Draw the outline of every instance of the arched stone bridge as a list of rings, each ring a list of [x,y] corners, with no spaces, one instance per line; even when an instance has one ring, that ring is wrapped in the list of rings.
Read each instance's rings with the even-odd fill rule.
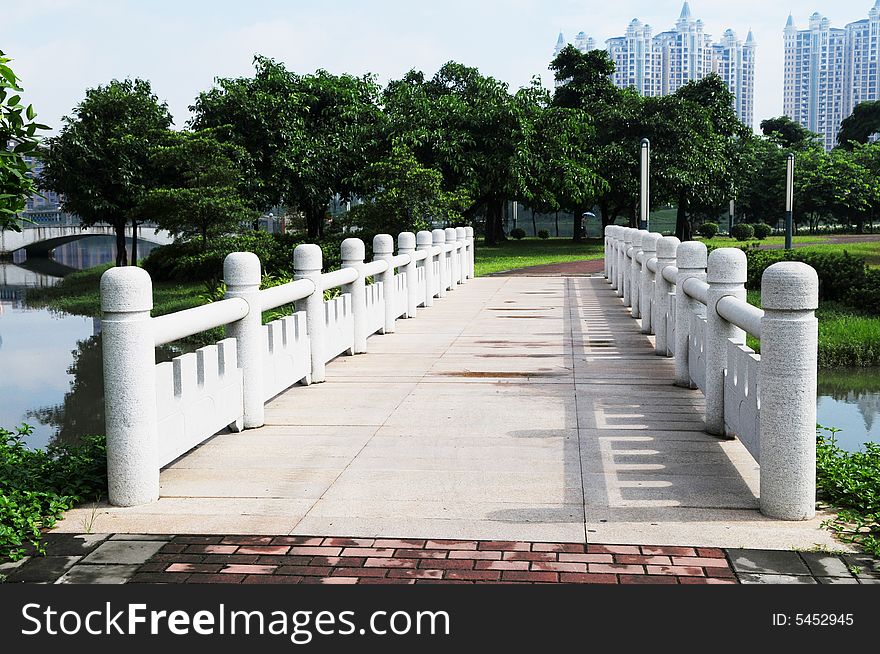
[[[78,225],[39,225],[24,228],[21,232],[9,231],[0,231],[0,255],[8,254],[24,248],[29,256],[45,256],[53,249],[70,242],[98,235],[115,235],[115,229],[108,225],[99,225],[91,227],[82,227]],[[146,241],[163,245],[171,243],[173,239],[169,232],[150,226],[138,226],[137,231],[137,238],[141,241]],[[126,230],[126,237],[132,237],[132,230],[130,226]]]

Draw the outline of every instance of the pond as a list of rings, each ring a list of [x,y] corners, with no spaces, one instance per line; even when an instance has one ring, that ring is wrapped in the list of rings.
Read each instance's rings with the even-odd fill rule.
[[[43,447],[53,440],[75,441],[82,435],[103,433],[103,380],[100,344],[101,320],[28,307],[26,301],[28,289],[51,286],[71,272],[115,260],[115,238],[108,236],[95,236],[56,248],[51,259],[24,260],[20,255],[13,258],[16,263],[0,262],[0,427],[10,429],[25,422],[35,428],[27,442],[30,447]],[[145,256],[155,245],[139,241],[139,251]]]
[[[819,372],[818,389],[817,422],[824,426],[837,428],[842,430],[837,436],[838,444],[843,448],[850,451],[858,451],[863,443],[869,441],[880,443],[880,368],[862,368],[860,369],[837,369]]]

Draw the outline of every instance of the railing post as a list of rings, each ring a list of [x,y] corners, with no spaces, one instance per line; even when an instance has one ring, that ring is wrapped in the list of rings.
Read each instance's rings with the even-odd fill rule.
[[[673,236],[659,238],[656,245],[657,259],[657,272],[655,278],[655,290],[652,315],[652,322],[655,335],[655,353],[660,356],[669,356],[671,352],[668,340],[668,325],[667,318],[669,313],[670,295],[673,287],[663,276],[663,269],[667,266],[674,265],[676,260],[676,252],[680,243],[679,239]]]
[[[642,286],[643,274],[642,264],[638,260],[638,255],[642,250],[642,246],[643,238],[648,234],[647,230],[636,230],[633,235],[632,246],[632,257],[630,263],[630,273],[631,283],[630,300],[632,309],[631,312],[632,317],[637,319],[641,317],[641,308],[639,300]]]
[[[469,273],[469,269],[467,249],[467,241],[464,227],[455,227],[456,241],[459,246],[459,261],[460,269],[459,280],[461,284],[466,283]]]
[[[343,267],[353,268],[358,271],[358,276],[355,281],[343,287],[343,293],[351,294],[351,303],[353,315],[353,354],[367,353],[365,278],[362,271],[365,257],[365,245],[360,238],[347,238],[341,242],[341,262]]]
[[[393,256],[394,242],[392,236],[387,234],[376,234],[373,239],[373,259],[387,261],[389,268],[378,276],[379,280],[383,285],[383,290],[385,302],[385,315],[384,334],[394,333],[395,329],[395,298],[396,294],[395,271],[393,264]]]
[[[655,257],[657,244],[662,235],[656,233],[645,233],[642,239],[643,264],[639,266],[641,273],[641,287],[639,293],[639,298],[641,306],[641,333],[650,334],[654,332],[652,300],[653,302],[655,274],[648,266],[648,261]]]
[[[624,251],[625,244],[623,238],[629,227],[617,227],[617,255],[615,258],[615,274],[617,278],[617,297],[623,297],[623,288],[626,281],[624,274],[624,269],[623,265],[626,261],[626,254]]]
[[[675,385],[687,388],[693,388],[689,372],[689,323],[691,314],[697,311],[699,303],[688,296],[683,290],[683,285],[686,280],[692,278],[702,281],[706,281],[707,248],[701,241],[687,241],[678,247],[676,254],[678,273],[676,277],[675,346]]]
[[[725,372],[727,368],[727,344],[729,339],[741,344],[745,344],[745,332],[719,315],[716,308],[719,300],[727,295],[746,301],[745,283],[747,276],[747,258],[742,250],[735,248],[719,248],[710,253],[708,259],[707,281],[709,285],[707,308],[706,343],[705,348],[706,372],[705,392],[706,402],[705,425],[708,433],[721,436],[725,435],[724,404],[724,394]]]
[[[310,345],[311,355],[311,383],[317,383],[324,382],[326,361],[325,335],[326,329],[323,295],[323,287],[321,282],[322,260],[322,252],[319,246],[315,244],[299,244],[294,251],[294,267],[295,279],[309,279],[314,283],[315,289],[310,295],[296,302],[296,310],[306,312],[306,322]]]
[[[475,277],[475,243],[473,227],[469,226],[464,227],[468,248],[468,277],[472,279]]]
[[[418,303],[417,292],[418,292],[417,263],[413,257],[416,250],[416,235],[410,232],[401,232],[398,237],[398,255],[409,255],[410,261],[403,267],[403,271],[406,276],[407,290],[407,318],[415,318]]]
[[[808,265],[798,262],[779,262],[768,267],[763,274],[761,290],[764,313],[761,323],[761,359],[758,368],[758,384],[760,403],[760,511],[770,517],[789,520],[809,519],[815,515],[816,482],[816,411],[818,323],[813,311],[818,307],[818,280],[816,271]]]
[[[446,287],[446,271],[447,261],[445,251],[445,231],[442,229],[432,229],[433,246],[442,248],[438,257],[438,265],[439,277],[436,281],[436,295],[441,298],[446,297],[447,288]]]
[[[419,231],[416,235],[416,249],[420,251],[427,251],[427,255],[423,262],[425,277],[425,291],[424,306],[427,307],[433,306],[433,300],[435,292],[434,265],[433,266],[434,258],[431,253],[433,246],[433,241],[431,232],[427,231]]]
[[[233,252],[225,258],[223,271],[226,288],[225,298],[240,297],[248,303],[249,309],[248,314],[240,320],[226,326],[226,336],[236,339],[236,345],[238,365],[242,372],[243,394],[243,425],[245,429],[260,427],[264,424],[263,363],[263,351],[264,347],[261,316],[261,302],[259,294],[261,279],[261,263],[256,254],[248,252]]]
[[[460,269],[456,239],[455,228],[445,228],[445,241],[447,245],[454,248],[448,252],[448,264],[450,277],[449,290],[454,290],[460,279]]]
[[[156,501],[159,495],[158,434],[155,370],[155,347],[150,315],[153,304],[151,278],[145,270],[132,266],[108,269],[101,277],[100,286],[102,313],[102,339],[108,490],[110,503],[117,506],[132,506]]]
[[[612,235],[613,225],[607,225],[604,229],[604,275],[606,279],[611,279],[611,259],[610,255],[612,238],[611,233]]]
[[[630,307],[632,303],[632,268],[629,257],[632,249],[633,238],[638,230],[631,228],[626,228],[623,236],[622,259],[623,287],[623,301],[625,306]]]

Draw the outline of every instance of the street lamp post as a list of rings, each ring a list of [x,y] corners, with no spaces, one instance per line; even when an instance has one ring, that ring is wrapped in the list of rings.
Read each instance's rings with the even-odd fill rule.
[[[786,181],[786,204],[785,227],[785,249],[792,249],[792,234],[793,214],[794,192],[793,186],[794,182],[794,173],[795,155],[791,152],[787,158]]]
[[[732,227],[734,223],[735,209],[735,201],[732,197],[729,204],[729,216],[728,235],[732,235],[731,234]]]
[[[650,206],[650,143],[649,139],[645,138],[641,140],[641,187],[640,210],[640,229],[648,230]]]

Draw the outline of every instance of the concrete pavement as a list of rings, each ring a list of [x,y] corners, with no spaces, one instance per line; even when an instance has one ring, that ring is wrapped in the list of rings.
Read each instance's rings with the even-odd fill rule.
[[[468,281],[413,320],[399,320],[396,333],[369,339],[369,354],[338,358],[327,366],[327,383],[290,389],[266,405],[266,427],[237,434],[219,434],[162,471],[160,501],[133,508],[96,507],[71,510],[56,530],[65,532],[192,534],[344,534],[357,537],[479,539],[771,549],[842,547],[819,525],[825,515],[804,523],[766,520],[757,510],[758,467],[739,442],[714,438],[702,432],[703,395],[673,385],[673,361],[654,356],[653,345],[601,277],[490,277]]]

